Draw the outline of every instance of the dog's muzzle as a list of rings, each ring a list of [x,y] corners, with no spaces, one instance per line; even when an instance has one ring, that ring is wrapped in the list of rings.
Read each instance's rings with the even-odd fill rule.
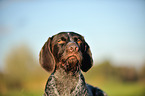
[[[74,42],[69,42],[66,47],[64,60],[63,58],[62,62],[63,61],[62,67],[66,70],[64,71],[71,72],[69,71],[74,72],[80,71],[79,70],[82,59],[82,56],[81,58],[82,54],[79,50],[79,49],[78,45]]]

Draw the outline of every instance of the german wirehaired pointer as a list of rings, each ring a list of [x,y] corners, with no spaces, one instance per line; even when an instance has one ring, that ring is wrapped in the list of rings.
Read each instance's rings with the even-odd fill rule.
[[[87,72],[92,66],[93,61],[92,59],[92,55],[89,46],[84,39],[84,37],[77,33],[73,32],[62,32],[48,38],[48,40],[44,45],[41,50],[40,54],[39,61],[42,67],[47,71],[52,73],[48,79],[47,83],[46,84],[44,96],[107,96],[101,89],[97,88],[85,83],[85,80],[81,72],[81,70],[85,72]]]

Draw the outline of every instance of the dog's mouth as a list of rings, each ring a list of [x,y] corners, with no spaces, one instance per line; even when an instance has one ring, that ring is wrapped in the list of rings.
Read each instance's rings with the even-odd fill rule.
[[[74,55],[69,55],[71,56],[68,56],[66,60],[65,59],[62,65],[62,66],[65,70],[67,72],[71,72],[75,73],[79,71],[80,65],[80,58],[78,56]]]
[[[69,55],[67,59],[66,60],[66,61],[69,60],[73,62],[74,60],[74,64],[76,60],[77,62],[78,58],[74,55],[70,56]]]
[[[77,58],[76,56],[72,55],[73,56],[69,56],[68,59],[72,59]]]

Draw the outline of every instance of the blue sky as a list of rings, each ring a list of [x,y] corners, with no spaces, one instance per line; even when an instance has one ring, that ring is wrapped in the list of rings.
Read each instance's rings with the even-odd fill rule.
[[[22,0],[2,0],[0,3],[0,63],[0,67],[2,68],[4,64],[4,59],[8,53],[12,50],[13,47],[18,45],[22,42],[26,42],[33,51],[38,60],[38,55],[40,50],[47,38],[61,31],[74,31],[79,33],[83,35],[90,46],[93,56],[95,62],[100,62],[105,59],[110,59],[114,64],[119,65],[124,64],[133,65],[137,66],[145,63],[145,1],[143,0],[46,0],[35,0],[37,1],[32,0],[28,1]]]

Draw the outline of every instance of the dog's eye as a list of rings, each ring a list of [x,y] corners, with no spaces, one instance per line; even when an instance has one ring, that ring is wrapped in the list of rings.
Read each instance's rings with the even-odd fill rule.
[[[79,43],[81,43],[83,42],[79,39],[78,38],[77,43],[81,44]]]
[[[58,41],[58,44],[63,44],[67,42],[62,40],[60,38]]]

